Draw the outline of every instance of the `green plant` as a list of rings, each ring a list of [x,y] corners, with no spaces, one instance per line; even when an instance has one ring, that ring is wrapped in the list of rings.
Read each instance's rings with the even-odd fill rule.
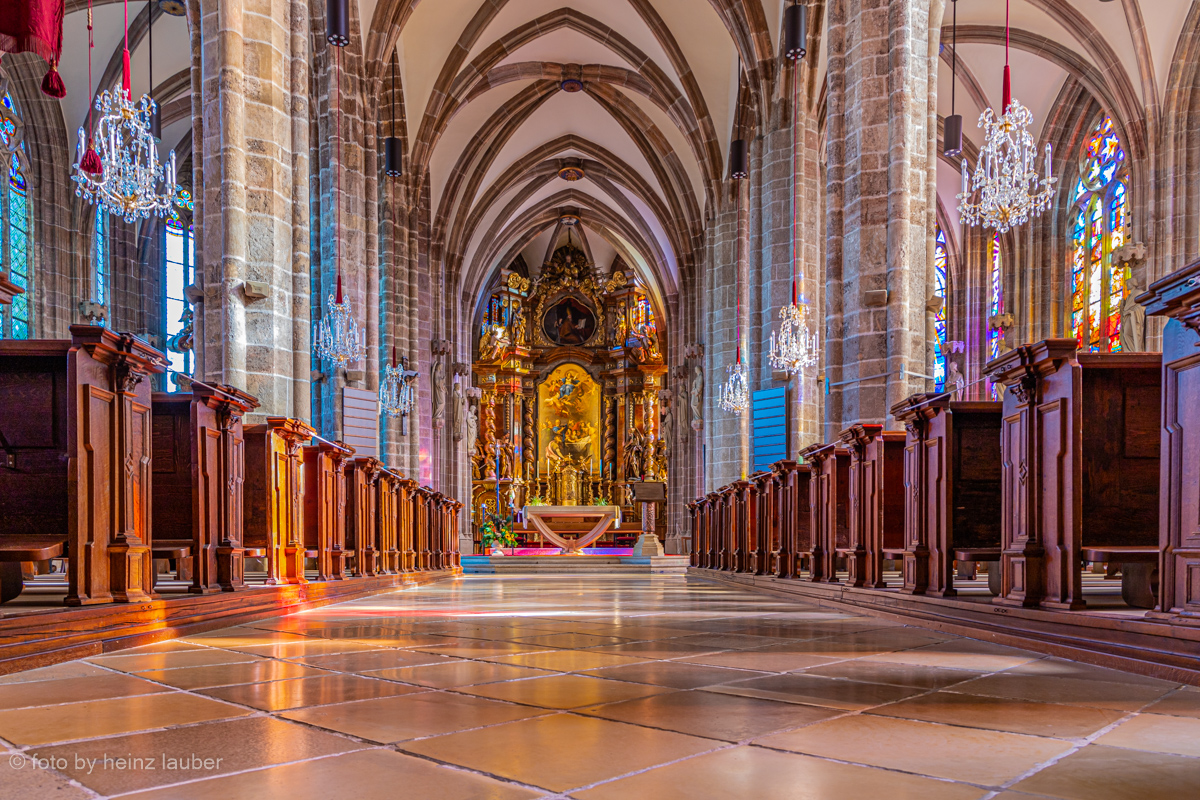
[[[546,505],[546,501],[540,496],[535,495],[527,499],[526,506],[542,506]]]
[[[512,522],[508,519],[498,518],[490,514],[480,526],[481,540],[485,550],[490,550],[495,547],[506,548],[512,548],[517,546],[518,542],[512,527]]]
[[[608,498],[601,496],[597,496],[593,501],[593,505],[600,506],[606,506],[611,504]]]

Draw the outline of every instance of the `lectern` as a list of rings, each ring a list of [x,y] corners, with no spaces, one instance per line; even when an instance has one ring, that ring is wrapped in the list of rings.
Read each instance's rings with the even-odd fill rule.
[[[655,532],[656,528],[656,508],[658,503],[666,503],[666,485],[661,482],[633,482],[628,485],[633,492],[634,501],[642,504],[642,532],[633,551],[633,556],[665,556],[665,551]]]

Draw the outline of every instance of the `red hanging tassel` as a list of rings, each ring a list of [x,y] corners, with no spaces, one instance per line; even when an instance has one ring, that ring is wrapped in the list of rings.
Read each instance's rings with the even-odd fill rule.
[[[45,95],[55,98],[60,99],[66,96],[67,91],[64,83],[57,69],[57,62],[51,62],[50,68],[43,78],[41,85],[41,89]]]
[[[126,48],[123,52],[123,79],[122,86],[127,98],[131,98],[131,76],[130,53]]]
[[[95,149],[89,144],[87,151],[82,158],[80,162],[80,169],[85,172],[92,175],[99,176],[102,174],[103,170],[102,164],[99,156]]]
[[[336,299],[336,303],[340,305],[343,301],[342,285],[342,281],[340,271],[337,276]]]

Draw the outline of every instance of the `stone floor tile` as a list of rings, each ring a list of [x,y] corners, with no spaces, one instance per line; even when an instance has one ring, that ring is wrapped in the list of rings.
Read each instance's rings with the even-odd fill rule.
[[[496,727],[419,740],[401,745],[402,750],[557,792],[563,792],[700,753],[719,745],[710,740],[583,716],[557,714],[552,716],[515,722]]]
[[[812,755],[989,786],[999,786],[1072,749],[1074,744],[1060,740],[866,715],[859,715],[835,719],[757,740],[756,744]]]
[[[287,762],[359,749],[363,746],[348,739],[269,717],[211,723],[50,747],[33,748],[39,757],[61,759],[66,765],[64,773],[103,795],[133,791]],[[176,797],[191,797],[190,789],[176,791]],[[116,760],[122,756],[130,760],[123,763]]]
[[[1148,753],[1091,744],[1015,784],[1013,790],[1069,800],[1195,800],[1200,784],[1200,760],[1158,753]]]
[[[1095,743],[1144,751],[1200,757],[1200,719],[1145,713],[1125,721],[1111,731],[1098,738]],[[1196,762],[1199,770],[1200,762]]]
[[[579,800],[631,800],[638,797],[659,800],[829,800],[837,798],[887,798],[891,800],[974,800],[988,794],[978,788],[877,769],[845,764],[754,747],[738,747],[707,754],[611,782],[573,794]]]

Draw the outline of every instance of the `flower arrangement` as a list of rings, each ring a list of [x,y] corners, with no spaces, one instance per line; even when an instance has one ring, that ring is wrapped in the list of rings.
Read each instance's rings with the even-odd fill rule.
[[[502,548],[515,548],[518,543],[510,519],[497,518],[493,515],[489,515],[480,526],[481,540],[485,551],[491,551]]]
[[[541,496],[536,495],[529,497],[525,504],[528,506],[543,506],[547,504],[545,500]]]

